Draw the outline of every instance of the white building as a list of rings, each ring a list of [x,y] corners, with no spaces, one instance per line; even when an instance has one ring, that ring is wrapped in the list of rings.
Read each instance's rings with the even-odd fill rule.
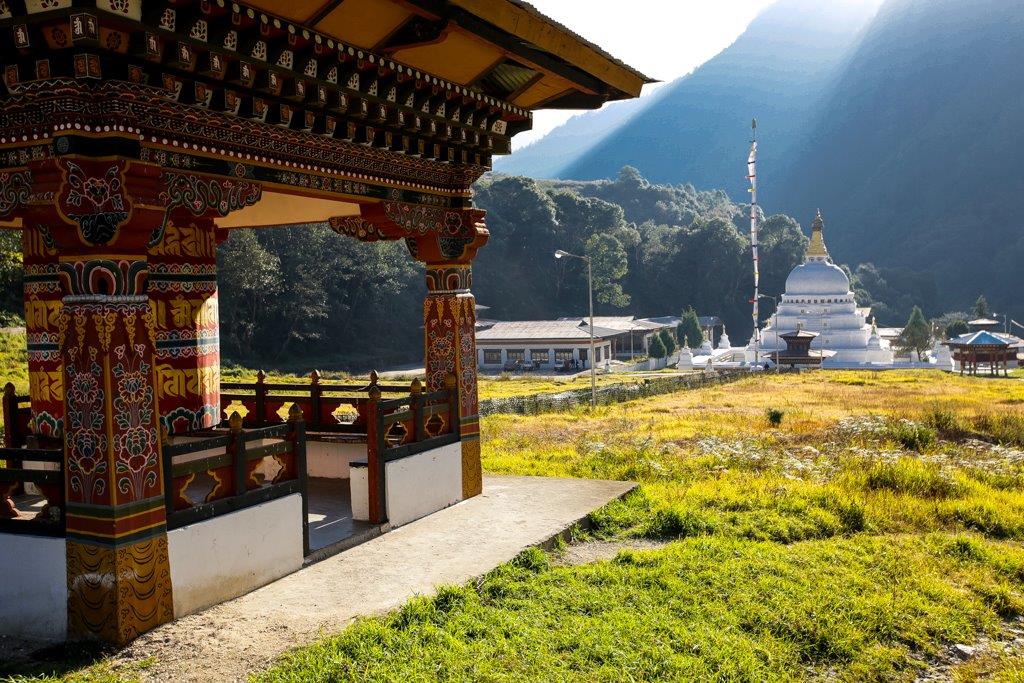
[[[786,344],[779,336],[799,329],[819,333],[812,343],[812,349],[835,351],[834,355],[824,362],[824,366],[841,367],[872,365],[893,365],[893,354],[889,341],[882,336],[874,325],[867,321],[871,309],[858,307],[847,274],[830,260],[823,237],[823,221],[819,210],[813,224],[811,240],[807,250],[804,263],[796,267],[787,278],[785,294],[781,298],[778,309],[762,332],[761,351],[768,352],[785,350]]]
[[[478,365],[481,370],[584,370],[590,368],[590,327],[576,319],[572,320],[495,322],[485,329],[478,329],[476,335]],[[621,330],[603,328],[595,324],[594,330],[596,363],[599,368],[612,360],[612,338],[621,334]]]

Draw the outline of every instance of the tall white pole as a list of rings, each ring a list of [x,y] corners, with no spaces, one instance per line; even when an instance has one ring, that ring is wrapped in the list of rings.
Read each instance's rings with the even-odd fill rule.
[[[751,244],[753,263],[753,272],[754,292],[752,302],[752,315],[754,328],[755,356],[755,366],[759,365],[761,336],[759,322],[759,303],[760,299],[759,286],[759,254],[758,231],[757,177],[756,170],[757,143],[756,138],[757,120],[752,119],[752,132],[751,148],[748,160],[748,179],[751,185],[751,211],[750,215],[751,223]]]
[[[587,256],[586,260],[588,267],[589,314],[590,316],[590,351],[591,373],[592,408],[596,408],[596,366],[594,326],[594,313],[593,290],[592,267],[591,259]]]

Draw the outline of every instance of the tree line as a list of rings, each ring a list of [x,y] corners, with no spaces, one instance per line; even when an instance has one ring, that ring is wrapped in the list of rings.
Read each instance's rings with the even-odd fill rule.
[[[650,184],[634,169],[626,166],[613,181],[539,181],[522,177],[489,175],[476,184],[476,205],[486,210],[491,239],[474,263],[474,291],[478,302],[490,309],[481,315],[496,319],[546,319],[582,315],[587,309],[586,263],[577,259],[554,259],[558,249],[590,258],[593,268],[597,315],[673,316],[687,310],[721,317],[736,343],[742,343],[752,332],[749,300],[753,288],[748,226],[749,204],[736,203],[722,190],[698,191],[691,185]],[[360,368],[414,362],[422,358],[422,302],[426,292],[422,267],[411,258],[402,242],[362,243],[336,235],[325,224],[272,229],[234,230],[218,250],[222,352],[226,362],[286,367],[333,366]],[[863,264],[847,269],[860,304],[872,306],[882,325],[902,325],[916,304],[933,316],[936,312],[934,287],[911,273]],[[807,240],[795,218],[779,214],[764,216],[761,225],[761,292],[781,295],[789,272],[802,261]],[[16,232],[0,232],[0,324],[17,323],[22,310],[20,242]],[[765,319],[773,311],[761,307]]]

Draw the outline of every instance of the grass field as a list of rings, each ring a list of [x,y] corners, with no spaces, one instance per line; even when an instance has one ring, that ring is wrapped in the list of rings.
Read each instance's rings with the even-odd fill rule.
[[[975,379],[924,371],[759,375],[728,384],[600,409],[526,417],[498,415],[483,420],[483,458],[488,472],[636,480],[639,490],[595,515],[596,526],[577,542],[623,548],[610,560],[563,561],[563,551],[531,551],[475,582],[411,601],[394,614],[362,620],[345,631],[291,653],[256,681],[386,681],[487,680],[499,681],[742,680],[910,681],[925,674],[952,681],[1024,681],[1024,645],[987,648],[965,661],[950,657],[951,645],[996,642],[1024,615],[1024,383],[1017,379]],[[66,680],[117,680],[141,675],[100,664],[71,675]],[[535,380],[506,380],[500,390],[535,390],[544,385]]]
[[[624,542],[639,537],[655,542],[655,550],[625,550],[612,560],[560,567],[557,553],[531,552],[471,585],[447,588],[383,618],[365,620],[340,635],[295,652],[259,680],[800,680],[911,680],[941,659],[946,646],[996,634],[1024,610],[1024,480],[1020,477],[1024,458],[1024,383],[1013,380],[984,380],[922,372],[814,372],[800,375],[758,376],[737,383],[599,410],[532,417],[492,416],[483,422],[484,466],[491,472],[630,479],[643,483],[638,493],[601,511],[593,536]],[[998,652],[948,666],[953,680],[1023,680],[1022,654]]]

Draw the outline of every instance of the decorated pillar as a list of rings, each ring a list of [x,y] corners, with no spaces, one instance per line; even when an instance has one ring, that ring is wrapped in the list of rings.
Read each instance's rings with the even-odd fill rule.
[[[480,443],[475,330],[475,299],[471,292],[472,272],[471,263],[426,263],[427,295],[424,302],[425,368],[428,390],[434,391],[445,387],[445,378],[454,374],[460,403],[460,421],[459,430],[462,447],[462,486],[464,499],[482,493],[482,473]]]
[[[52,443],[63,438],[64,393],[59,336],[63,294],[60,282],[57,252],[52,237],[44,226],[26,225],[22,232],[24,299],[28,352],[29,389],[32,411],[32,431],[42,443]]]
[[[331,219],[330,224],[334,232],[364,241],[404,239],[413,257],[426,265],[427,294],[424,303],[425,367],[428,392],[444,389],[450,377],[455,377],[459,401],[459,429],[462,451],[462,486],[464,499],[482,493],[482,473],[479,434],[475,299],[472,293],[472,261],[479,249],[486,244],[489,234],[484,223],[485,211],[469,208],[459,208],[402,202],[381,202],[362,206],[360,216],[348,216]]]
[[[160,407],[160,421],[167,434],[172,435],[215,426],[220,422],[220,372],[218,294],[216,256],[217,238],[213,221],[208,219],[170,220],[161,237],[153,241],[148,250],[149,271],[148,294],[153,313],[155,333],[156,392]]]
[[[27,209],[28,219],[52,239],[57,254],[62,301],[57,336],[64,391],[64,448],[69,636],[124,643],[173,617],[157,407],[154,383],[154,328],[145,284],[149,269],[145,244],[164,222],[162,171],[157,166],[116,159],[96,159],[69,156],[32,163],[33,186]]]

